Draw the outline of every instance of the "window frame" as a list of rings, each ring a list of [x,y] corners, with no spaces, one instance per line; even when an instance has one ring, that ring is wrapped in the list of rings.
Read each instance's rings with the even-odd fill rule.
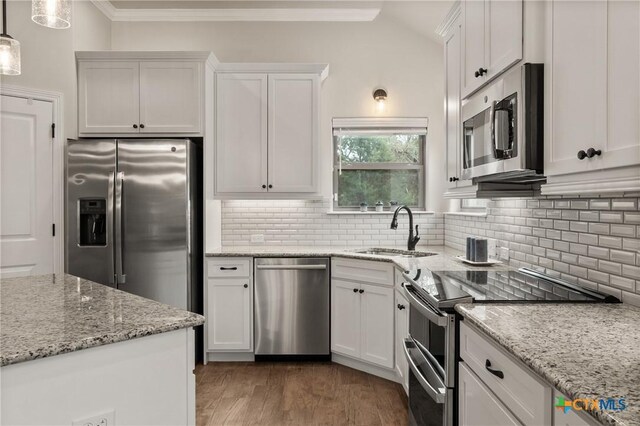
[[[415,119],[334,119],[332,131],[332,146],[333,152],[332,159],[333,165],[332,211],[339,212],[350,212],[359,211],[359,206],[339,206],[339,176],[341,170],[418,170],[419,182],[419,193],[418,205],[410,207],[416,211],[426,211],[426,147],[428,131],[428,122],[427,118]],[[368,134],[372,136],[388,134],[392,132],[398,134],[418,134],[420,138],[420,164],[388,163],[384,162],[368,163],[341,163],[338,147],[340,134],[366,135]],[[387,200],[383,200],[385,204],[383,211],[388,212],[392,210]],[[375,205],[368,207],[368,213],[375,212]]]

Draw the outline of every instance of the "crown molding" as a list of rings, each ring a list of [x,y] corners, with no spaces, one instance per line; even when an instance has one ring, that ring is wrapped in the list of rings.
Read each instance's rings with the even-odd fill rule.
[[[90,0],[107,18],[114,22],[255,22],[259,21],[268,22],[369,22],[374,20],[380,12],[380,8],[354,8],[348,9],[332,8],[312,9],[290,8],[256,9],[117,9],[107,0]]]
[[[216,68],[217,73],[301,73],[318,74],[322,82],[327,78],[329,71],[329,64],[313,63],[220,63]]]
[[[451,26],[461,14],[461,5],[460,0],[457,0],[453,5],[447,14],[445,18],[436,29],[434,32],[443,38]]]

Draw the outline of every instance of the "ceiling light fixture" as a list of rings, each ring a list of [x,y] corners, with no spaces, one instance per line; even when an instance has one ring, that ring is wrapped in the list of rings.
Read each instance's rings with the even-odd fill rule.
[[[32,20],[36,23],[43,26],[55,29],[62,29],[69,28],[71,24],[71,0],[32,0]]]
[[[377,104],[377,107],[379,111],[383,111],[385,107],[385,103],[387,98],[387,93],[385,89],[379,88],[373,92],[373,97]]]
[[[20,52],[20,43],[7,34],[7,23],[6,0],[2,0],[2,11],[3,15],[2,22],[2,32],[0,35],[0,74],[7,75],[21,75]]]

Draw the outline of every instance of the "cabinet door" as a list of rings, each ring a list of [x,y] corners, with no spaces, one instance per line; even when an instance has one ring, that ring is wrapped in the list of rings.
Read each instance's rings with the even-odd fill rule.
[[[404,339],[409,335],[409,303],[400,292],[396,291],[395,296],[395,368],[407,393],[408,393],[408,365],[404,350]]]
[[[447,188],[454,188],[457,186],[454,178],[459,177],[461,144],[460,101],[461,45],[461,27],[458,21],[452,25],[450,31],[444,36],[445,62],[445,77],[446,81],[445,90],[446,148]]]
[[[251,331],[253,327],[252,308],[252,297],[253,291],[252,278],[218,278],[208,280],[208,316],[207,320],[208,338],[208,345],[210,350],[247,351],[252,349],[252,335]]]
[[[351,282],[333,278],[331,286],[331,350],[333,352],[354,357],[359,357],[360,353],[360,295],[358,291],[361,285]]]
[[[630,165],[640,165],[640,1],[608,1],[608,8],[608,104],[608,137],[599,143],[595,140],[593,148],[602,150],[602,154],[589,160],[603,168],[611,168]]]
[[[466,426],[513,425],[519,425],[521,424],[509,411],[474,374],[462,361],[459,365],[459,423]]]
[[[217,78],[216,169],[216,192],[221,193],[258,193],[267,192],[267,74],[218,74]]]
[[[461,88],[462,94],[462,98],[466,98],[470,94],[482,85],[486,81],[486,76],[478,76],[477,78],[475,73],[481,68],[486,68],[485,63],[485,1],[479,0],[466,0],[461,2],[462,36],[462,53],[461,57],[462,61]]]
[[[306,74],[270,74],[268,95],[269,99],[268,154],[268,176],[269,192],[288,192],[311,193],[317,191],[317,159],[319,99],[319,76]]]
[[[486,79],[490,79],[518,61],[522,59],[523,39],[523,0],[500,1],[492,0],[485,0],[485,66],[487,70]]]
[[[598,162],[577,159],[577,151],[601,147],[607,135],[607,3],[601,0],[575,2],[548,2],[547,59],[545,66],[545,84],[550,90],[547,97],[545,121],[548,129],[545,146],[545,175],[552,176],[581,171],[588,171],[598,168]]]
[[[201,114],[203,97],[202,78],[202,65],[197,62],[150,62],[140,62],[140,133],[199,133],[201,129]]]
[[[139,65],[137,61],[127,62],[105,61],[83,61],[78,63],[78,134],[101,134],[105,133],[116,134],[139,133]]]
[[[362,284],[360,289],[364,291],[360,295],[361,301],[360,305],[361,325],[361,345],[360,358],[375,364],[392,369],[394,368],[394,342],[393,338],[394,332],[394,316],[393,301],[394,303],[393,287],[386,287]]]

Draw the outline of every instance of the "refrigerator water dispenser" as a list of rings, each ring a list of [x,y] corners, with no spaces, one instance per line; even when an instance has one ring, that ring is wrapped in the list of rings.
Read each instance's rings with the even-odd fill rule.
[[[79,239],[78,244],[81,246],[106,246],[106,199],[81,199],[79,202]]]

